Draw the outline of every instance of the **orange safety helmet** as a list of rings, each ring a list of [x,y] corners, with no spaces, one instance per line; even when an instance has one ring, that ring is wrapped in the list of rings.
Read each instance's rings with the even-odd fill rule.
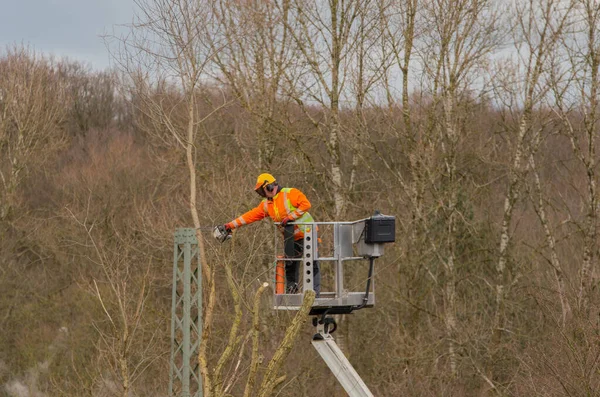
[[[271,174],[267,173],[261,173],[257,178],[256,184],[254,190],[261,196],[265,197],[264,190],[265,189],[269,191],[273,191],[273,186],[276,182],[276,179]]]

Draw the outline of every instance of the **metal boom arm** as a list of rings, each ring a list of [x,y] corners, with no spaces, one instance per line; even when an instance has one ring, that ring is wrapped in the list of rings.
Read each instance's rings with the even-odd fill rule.
[[[313,337],[312,344],[331,370],[350,397],[374,397],[362,379],[345,356],[330,334],[328,329],[330,324],[335,325],[332,318],[324,318],[318,322],[317,329],[318,333]]]

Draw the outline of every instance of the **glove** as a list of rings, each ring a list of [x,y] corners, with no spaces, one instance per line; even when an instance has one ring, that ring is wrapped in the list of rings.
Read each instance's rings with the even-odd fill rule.
[[[231,227],[227,225],[229,224],[224,224],[226,225],[222,225],[222,227],[227,233],[231,233]]]
[[[293,222],[292,218],[286,217],[281,221],[281,224],[282,226],[286,226],[289,222]]]

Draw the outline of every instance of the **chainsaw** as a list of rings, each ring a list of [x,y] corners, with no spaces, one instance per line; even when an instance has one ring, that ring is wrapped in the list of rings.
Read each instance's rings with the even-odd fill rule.
[[[218,225],[220,226],[216,226],[213,230],[213,237],[221,243],[222,243],[231,238],[232,236],[231,230],[227,229],[224,225]]]

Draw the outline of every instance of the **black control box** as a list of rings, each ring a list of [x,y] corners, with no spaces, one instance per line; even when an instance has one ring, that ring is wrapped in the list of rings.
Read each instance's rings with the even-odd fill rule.
[[[370,218],[366,219],[364,233],[365,243],[370,244],[374,244],[395,242],[395,217],[376,213]]]

